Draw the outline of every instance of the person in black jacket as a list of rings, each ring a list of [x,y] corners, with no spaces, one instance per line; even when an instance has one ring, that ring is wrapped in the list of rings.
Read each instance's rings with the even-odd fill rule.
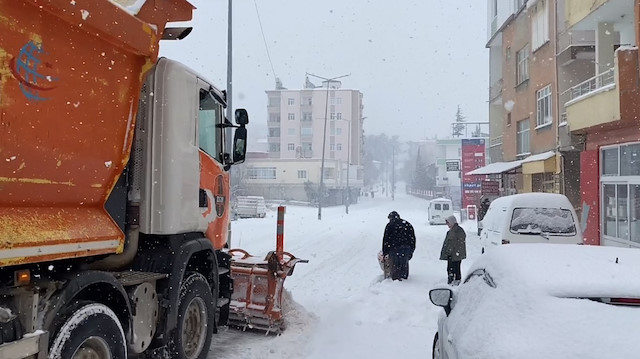
[[[412,257],[416,243],[414,228],[408,221],[401,219],[399,215],[396,211],[392,211],[388,216],[389,222],[386,226],[383,239],[382,250],[385,259],[389,258],[391,266],[391,279],[398,280],[407,279],[409,274],[409,261]]]

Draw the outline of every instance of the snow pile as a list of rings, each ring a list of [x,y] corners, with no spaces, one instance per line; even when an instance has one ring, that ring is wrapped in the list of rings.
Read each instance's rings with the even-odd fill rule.
[[[145,4],[146,0],[108,0],[117,6],[128,12],[130,14],[135,16],[140,10],[144,4]]]

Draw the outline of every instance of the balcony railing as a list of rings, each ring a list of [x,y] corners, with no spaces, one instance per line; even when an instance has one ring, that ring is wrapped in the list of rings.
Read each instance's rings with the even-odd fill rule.
[[[491,32],[490,36],[492,36],[496,33],[497,29],[497,23],[498,19],[497,15],[492,19],[491,24]]]
[[[503,79],[499,79],[491,85],[489,92],[490,92],[489,97],[489,101],[491,102],[501,95],[502,94],[503,86]]]
[[[501,135],[490,139],[490,147],[494,147],[499,146],[503,144],[503,136]]]
[[[604,87],[615,83],[615,72],[614,68],[612,68],[591,78],[571,88],[560,95],[561,97],[566,99],[565,103],[573,100],[577,98],[588,94],[596,91]]]

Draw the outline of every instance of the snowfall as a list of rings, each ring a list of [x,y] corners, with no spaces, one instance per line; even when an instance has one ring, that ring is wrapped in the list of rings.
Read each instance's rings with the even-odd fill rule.
[[[431,347],[441,309],[429,302],[428,293],[434,286],[446,283],[446,262],[439,260],[440,249],[448,228],[443,225],[429,226],[426,213],[427,200],[396,192],[395,199],[378,193],[375,198],[361,197],[359,203],[350,205],[347,215],[344,206],[322,208],[322,220],[318,220],[318,208],[299,206],[287,206],[284,227],[285,250],[310,262],[297,264],[293,275],[287,278],[284,284],[287,291],[285,312],[287,328],[279,337],[224,328],[214,337],[209,355],[209,359],[294,358],[298,359],[331,358],[420,358],[431,357]],[[377,259],[388,214],[392,210],[399,212],[400,216],[413,224],[417,238],[416,250],[410,264],[409,280],[397,281],[383,278]],[[276,211],[271,209],[263,219],[241,219],[232,222],[232,247],[242,248],[255,255],[263,256],[269,251],[275,249],[276,237]],[[480,246],[475,222],[463,222],[462,226],[467,233],[467,260],[462,262],[462,274],[480,254]]]

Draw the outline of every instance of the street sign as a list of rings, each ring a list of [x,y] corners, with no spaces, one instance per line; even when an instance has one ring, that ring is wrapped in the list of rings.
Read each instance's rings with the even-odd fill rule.
[[[446,164],[446,168],[447,172],[460,171],[460,165],[458,161],[447,161]]]

